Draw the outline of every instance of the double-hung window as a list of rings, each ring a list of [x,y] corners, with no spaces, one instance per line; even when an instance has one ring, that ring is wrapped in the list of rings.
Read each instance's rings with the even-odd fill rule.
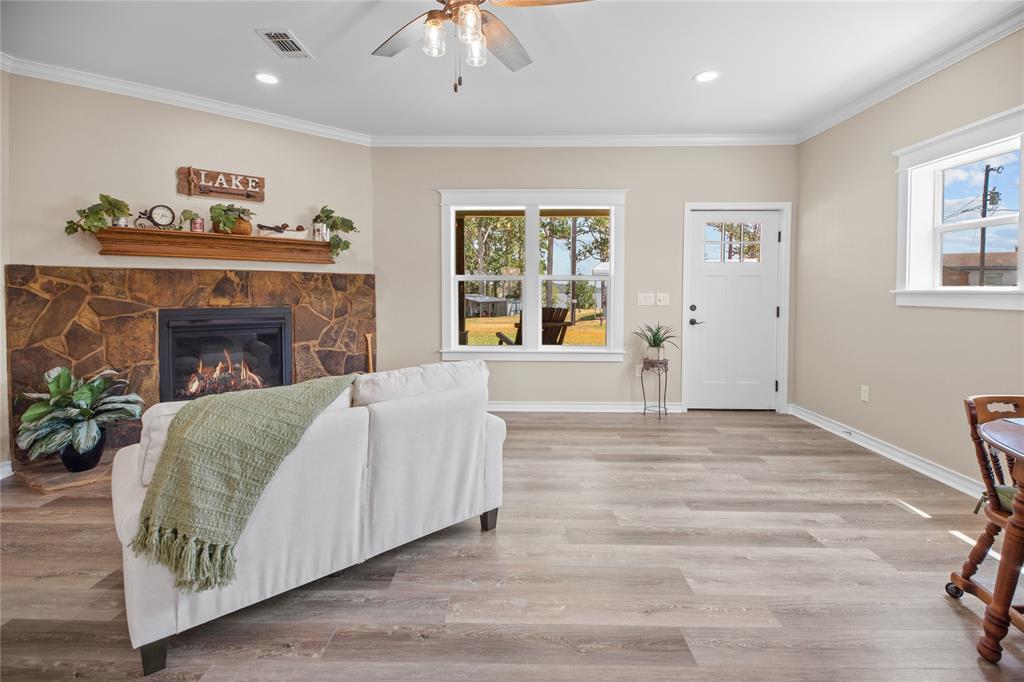
[[[443,296],[443,360],[473,357],[491,360],[621,361],[623,357],[623,325],[622,248],[625,213],[624,191],[592,190],[508,190],[442,190]]]
[[[1022,285],[1021,220],[1020,206],[1023,112],[1020,108],[897,152],[900,160],[900,253],[897,303],[903,305],[1024,310],[1024,289]]]

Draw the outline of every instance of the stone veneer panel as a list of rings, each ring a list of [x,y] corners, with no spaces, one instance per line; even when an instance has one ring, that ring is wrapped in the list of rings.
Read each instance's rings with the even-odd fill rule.
[[[63,267],[8,265],[6,269],[6,323],[10,377],[8,399],[12,401],[12,431],[29,403],[13,399],[22,392],[41,390],[42,373],[54,366],[69,366],[77,376],[87,375],[112,366],[130,380],[129,390],[139,393],[149,406],[159,401],[157,310],[164,308],[291,306],[293,313],[293,376],[295,381],[368,369],[366,333],[375,333],[375,284],[373,275],[226,270],[183,270]],[[135,422],[110,429],[107,444],[114,446],[137,442],[140,426]],[[24,453],[14,453],[21,460]]]

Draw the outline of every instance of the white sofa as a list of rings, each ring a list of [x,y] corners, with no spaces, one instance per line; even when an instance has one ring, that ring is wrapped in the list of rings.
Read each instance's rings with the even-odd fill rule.
[[[113,464],[112,494],[116,531],[123,547],[124,585],[127,618],[132,646],[141,649],[145,675],[166,666],[167,637],[366,560],[383,552],[480,514],[482,530],[493,529],[502,497],[502,447],[505,436],[504,421],[486,412],[488,371],[483,361],[438,364],[363,375],[314,421],[294,451],[285,460],[261,496],[236,547],[237,577],[229,587],[185,595],[174,589],[170,571],[139,557],[128,547],[138,528],[139,513],[172,417],[185,402],[156,404],[145,412],[141,442],[118,451]]]

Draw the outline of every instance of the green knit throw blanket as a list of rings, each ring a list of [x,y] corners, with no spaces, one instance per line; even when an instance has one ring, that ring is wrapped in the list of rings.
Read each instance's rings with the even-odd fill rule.
[[[234,548],[262,492],[314,419],[352,383],[354,375],[316,379],[288,386],[206,396],[192,401],[177,413],[169,426],[166,442],[140,512],[140,527],[130,546],[136,554],[167,567],[175,577],[175,587],[182,592],[202,591],[228,585],[235,577]]]

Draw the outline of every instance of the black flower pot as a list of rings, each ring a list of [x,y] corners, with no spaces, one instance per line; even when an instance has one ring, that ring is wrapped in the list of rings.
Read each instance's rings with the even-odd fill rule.
[[[69,445],[62,450],[60,456],[62,462],[68,471],[73,472],[81,472],[93,469],[98,465],[103,454],[106,437],[106,433],[105,429],[100,429],[100,438],[94,447],[83,453],[78,452],[73,445]]]

